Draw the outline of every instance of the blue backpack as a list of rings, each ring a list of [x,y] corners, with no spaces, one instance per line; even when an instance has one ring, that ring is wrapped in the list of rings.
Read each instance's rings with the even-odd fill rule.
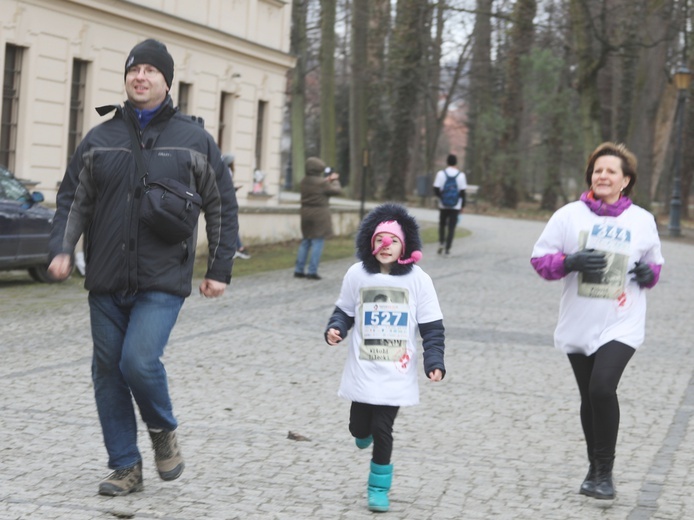
[[[446,176],[446,180],[441,191],[441,201],[443,206],[451,208],[456,206],[460,197],[457,179],[458,175],[462,172],[458,171],[453,177],[444,172]]]

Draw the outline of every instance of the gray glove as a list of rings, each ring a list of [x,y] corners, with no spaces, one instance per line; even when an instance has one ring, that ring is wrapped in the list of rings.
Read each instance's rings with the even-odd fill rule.
[[[653,271],[650,266],[646,263],[636,262],[634,268],[627,273],[631,274],[635,274],[634,278],[640,287],[646,286],[653,282],[655,275]]]
[[[585,249],[566,256],[564,260],[564,266],[567,272],[576,271],[591,274],[596,274],[604,270],[607,265],[607,261],[604,253],[596,251],[592,249]]]

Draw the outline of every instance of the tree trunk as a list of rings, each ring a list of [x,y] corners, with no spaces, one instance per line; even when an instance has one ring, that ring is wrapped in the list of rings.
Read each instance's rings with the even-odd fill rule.
[[[459,87],[459,83],[464,67],[469,61],[470,57],[469,53],[472,43],[472,38],[467,38],[460,53],[451,77],[448,78],[449,83],[447,92],[443,95],[441,83],[441,69],[440,65],[447,5],[443,0],[436,3],[436,28],[435,37],[431,45],[431,49],[428,54],[427,93],[425,99],[426,107],[425,111],[426,117],[426,148],[425,165],[426,171],[431,172],[435,169],[436,155],[439,140],[443,127],[444,122],[448,114],[448,110]]]
[[[424,134],[425,144],[425,171],[432,172],[435,160],[436,144],[438,140],[439,126],[439,105],[441,86],[441,58],[446,6],[444,1],[437,1],[434,5],[434,15],[431,19],[435,19],[434,36],[429,45],[428,51],[425,55],[425,62],[426,72],[425,76],[426,84],[426,89],[424,93],[424,110],[425,130]]]
[[[335,64],[334,60],[335,50],[335,33],[336,5],[335,0],[321,0],[321,31],[320,64],[320,131],[321,139],[320,156],[328,165],[335,166],[337,160],[336,143]]]
[[[469,98],[467,113],[468,141],[465,166],[466,174],[469,183],[477,183],[481,186],[480,195],[485,198],[491,191],[493,185],[489,168],[490,158],[493,157],[497,139],[495,107],[493,103],[494,88],[493,77],[493,68],[491,58],[492,27],[491,23],[492,7],[492,0],[477,0],[475,23],[473,31],[472,59],[469,77]]]
[[[562,192],[561,179],[561,171],[563,143],[563,115],[560,111],[556,111],[551,117],[547,139],[547,173],[545,177],[545,184],[541,201],[541,209],[551,211],[556,211],[559,200],[559,196]]]
[[[367,41],[369,13],[368,0],[353,0],[352,9],[351,75],[350,92],[350,181],[349,192],[353,198],[358,199],[362,197],[364,158],[367,146],[367,101],[366,96],[368,84],[367,71]]]
[[[292,25],[290,39],[291,52],[297,59],[296,64],[292,73],[291,90],[291,109],[290,113],[291,129],[291,139],[293,186],[297,188],[305,173],[305,86],[307,41],[306,36],[306,0],[292,0]]]
[[[638,183],[642,188],[636,191],[637,202],[649,208],[651,202],[652,174],[654,159],[655,129],[659,107],[662,101],[667,81],[667,77],[662,69],[662,65],[666,60],[668,52],[668,38],[671,28],[667,8],[660,0],[645,0],[644,18],[641,19],[642,32],[651,38],[641,50],[636,71],[636,79],[630,115],[630,128],[627,140],[628,147],[637,155],[639,164],[638,173]]]
[[[392,99],[393,127],[392,141],[390,147],[391,156],[389,177],[386,186],[386,193],[389,199],[404,201],[413,182],[411,171],[411,148],[415,134],[415,119],[417,115],[416,107],[421,89],[421,80],[420,73],[422,54],[422,31],[428,6],[427,0],[398,0],[393,40],[390,50],[390,61],[392,65],[392,76],[394,80],[394,87]]]
[[[369,160],[368,177],[366,186],[367,198],[381,197],[386,182],[389,165],[390,156],[388,149],[391,137],[389,105],[390,93],[388,78],[386,56],[386,50],[390,29],[391,20],[390,11],[390,0],[369,0],[370,9],[368,39],[368,126]]]
[[[570,0],[570,19],[574,51],[577,56],[577,72],[576,87],[579,97],[579,117],[582,133],[582,142],[580,143],[584,157],[588,157],[590,153],[602,139],[600,128],[601,114],[601,106],[598,93],[598,73],[605,63],[608,55],[608,49],[605,38],[599,41],[594,33],[594,26],[598,17],[594,16],[593,12],[599,10],[599,4],[604,0]],[[602,38],[606,36],[602,32],[598,35]]]
[[[522,58],[530,53],[534,37],[534,25],[533,21],[537,10],[536,0],[518,0],[514,7],[513,24],[510,34],[507,59],[506,84],[505,94],[502,103],[502,113],[506,124],[500,145],[500,154],[503,160],[501,171],[496,171],[497,181],[496,201],[503,207],[516,208],[520,198],[520,151],[518,146],[523,115],[523,71],[521,62]]]

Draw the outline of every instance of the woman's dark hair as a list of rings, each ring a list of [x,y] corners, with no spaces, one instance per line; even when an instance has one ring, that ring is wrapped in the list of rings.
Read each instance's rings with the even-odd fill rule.
[[[623,196],[629,196],[636,182],[637,176],[636,172],[637,164],[636,156],[622,143],[604,142],[597,147],[591,154],[588,159],[585,176],[587,185],[590,188],[592,184],[592,176],[595,163],[599,157],[606,156],[614,156],[620,159],[622,170],[624,175],[629,178],[629,182],[623,191]]]

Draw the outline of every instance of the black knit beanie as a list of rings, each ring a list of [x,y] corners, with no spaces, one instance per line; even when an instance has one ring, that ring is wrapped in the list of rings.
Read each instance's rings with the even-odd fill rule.
[[[157,40],[152,39],[148,39],[139,43],[131,50],[125,63],[125,75],[129,68],[135,65],[147,64],[152,66],[159,70],[164,76],[167,86],[171,88],[174,75],[174,62],[165,45]]]

